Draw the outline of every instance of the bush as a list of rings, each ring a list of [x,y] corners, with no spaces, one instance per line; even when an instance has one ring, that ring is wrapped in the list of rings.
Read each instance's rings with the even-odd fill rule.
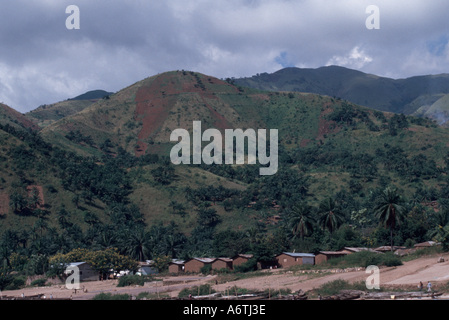
[[[189,296],[190,295],[195,296],[200,295],[208,295],[212,293],[215,293],[215,289],[214,291],[209,284],[203,284],[205,285],[195,286],[191,288],[186,288],[181,291],[178,295],[179,298],[184,298]]]
[[[386,253],[383,258],[383,265],[388,266],[388,267],[401,265],[403,264],[400,258],[391,253]]]
[[[12,275],[8,273],[3,271],[4,270],[0,270],[0,290],[5,290],[13,280],[13,276]]]
[[[16,276],[18,277],[14,277],[11,282],[7,285],[5,289],[8,290],[16,290],[21,288],[25,286],[26,282],[26,278],[23,276]]]
[[[117,294],[113,295],[110,293],[100,293],[93,297],[92,300],[130,300],[130,296],[127,294]]]
[[[241,272],[243,273],[257,270],[257,260],[255,259],[251,259],[246,262],[240,265],[235,266],[234,269],[237,272]]]
[[[41,279],[37,279],[31,282],[31,285],[34,286],[38,287],[41,286],[45,286],[47,281],[47,279],[45,278],[39,278]]]
[[[331,281],[324,284],[316,291],[322,295],[327,296],[337,294],[341,292],[339,291],[346,290],[366,290],[366,286],[363,282],[351,284],[345,280],[337,279],[338,280]]]
[[[127,286],[136,285],[143,286],[145,282],[145,281],[144,277],[137,275],[127,275],[120,277],[119,280],[117,287],[123,287]]]
[[[201,273],[204,274],[209,274],[211,272],[212,268],[211,264],[207,264],[203,266],[200,270]]]

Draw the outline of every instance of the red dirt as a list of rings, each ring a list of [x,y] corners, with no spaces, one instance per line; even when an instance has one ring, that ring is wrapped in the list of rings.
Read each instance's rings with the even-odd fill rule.
[[[214,120],[215,118],[214,126],[219,129],[230,128],[229,123],[223,116],[211,107],[208,101],[218,99],[211,91],[202,89],[198,84],[194,76],[187,75],[182,77],[177,74],[167,74],[156,77],[149,86],[143,86],[137,91],[135,100],[136,106],[135,117],[136,121],[142,121],[142,128],[138,135],[138,147],[135,152],[136,156],[145,154],[148,146],[145,140],[152,136],[160,129],[167,118],[171,109],[175,104],[180,94],[193,93],[199,94],[204,104],[209,110]],[[214,79],[207,82],[214,84],[221,80]],[[208,80],[200,79],[204,82]]]
[[[39,129],[38,125],[33,122],[24,116],[24,115],[8,106],[0,103],[0,107],[4,110],[6,116],[13,120],[17,120],[20,124],[26,128],[34,130],[39,130]]]
[[[333,110],[328,103],[322,106],[325,108],[321,113],[319,119],[319,126],[318,133],[316,139],[320,139],[324,138],[325,135],[333,133],[338,133],[339,131],[340,130],[335,121],[331,121],[326,119],[326,115],[332,112]]]
[[[163,281],[147,283],[143,286],[127,287],[117,287],[117,280],[82,282],[82,286],[87,291],[79,291],[75,294],[72,290],[67,289],[63,283],[56,284],[52,286],[33,288],[29,287],[20,290],[2,291],[1,295],[19,297],[23,293],[27,296],[39,294],[46,294],[47,300],[51,293],[54,298],[71,298],[75,300],[88,300],[102,292],[116,294],[131,294],[136,295],[142,292],[148,292],[176,297],[182,289],[208,283],[218,292],[225,292],[234,286],[258,291],[270,289],[272,290],[289,289],[293,292],[300,290],[307,292],[318,288],[324,284],[336,280],[343,280],[350,283],[365,282],[370,275],[365,270],[345,272],[325,273],[321,274],[280,269],[267,270],[258,276],[214,284],[217,276],[190,275],[168,276],[159,276]],[[426,286],[428,280],[432,282],[432,288],[437,291],[441,290],[449,278],[448,271],[449,266],[448,255],[444,253],[445,262],[441,263],[436,262],[440,255],[425,256],[421,258],[406,262],[402,266],[380,268],[380,288],[393,291],[400,289],[407,290],[411,289],[416,290],[418,284],[421,280]],[[446,294],[443,298],[448,299]]]

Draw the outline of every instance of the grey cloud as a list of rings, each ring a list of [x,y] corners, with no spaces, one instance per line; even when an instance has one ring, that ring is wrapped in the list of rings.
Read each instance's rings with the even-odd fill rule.
[[[161,72],[179,69],[194,70],[218,77],[247,76],[263,72],[275,72],[286,62],[278,57],[288,57],[288,64],[300,67],[319,67],[332,62],[375,74],[394,77],[404,77],[418,74],[449,72],[448,47],[435,41],[449,38],[449,22],[445,16],[449,8],[449,3],[444,0],[387,1],[347,0],[337,1],[315,0],[262,0],[258,1],[240,0],[221,1],[205,0],[130,1],[82,0],[77,1],[61,0],[30,1],[16,0],[0,5],[0,100],[23,112],[34,108],[41,104],[62,100],[93,89],[116,91],[144,78]],[[79,6],[81,14],[81,30],[67,30],[65,26],[65,8],[73,3]],[[380,7],[381,30],[367,30],[365,26],[366,7],[374,3]]]

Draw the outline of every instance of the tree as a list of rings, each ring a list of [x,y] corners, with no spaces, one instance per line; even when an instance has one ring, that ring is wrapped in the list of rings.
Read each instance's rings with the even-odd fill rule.
[[[130,230],[127,234],[125,242],[124,242],[127,253],[136,258],[140,261],[145,261],[145,252],[147,251],[150,244],[150,237],[149,233],[142,228],[137,228],[133,230]]]
[[[288,219],[288,229],[291,231],[293,240],[299,235],[302,241],[304,238],[304,236],[308,235],[312,232],[313,228],[313,220],[311,215],[312,211],[312,207],[304,203],[300,203],[296,205],[289,211],[287,219]]]
[[[388,187],[381,193],[381,197],[378,203],[375,208],[376,215],[379,220],[381,224],[390,229],[390,237],[391,251],[393,251],[393,229],[398,225],[399,225],[404,218],[405,214],[405,209],[403,206],[403,201],[397,190],[398,189]]]
[[[340,211],[335,202],[332,198],[329,198],[320,203],[319,209],[320,217],[319,222],[323,229],[327,229],[331,234],[343,223],[343,218]]]
[[[15,213],[20,212],[26,207],[27,203],[26,199],[21,193],[17,192],[13,192],[10,197],[10,201],[9,204],[13,209]]]

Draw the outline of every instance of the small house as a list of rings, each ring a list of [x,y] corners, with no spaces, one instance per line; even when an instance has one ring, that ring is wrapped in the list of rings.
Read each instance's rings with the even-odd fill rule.
[[[144,275],[158,274],[158,269],[154,267],[154,261],[150,260],[145,261],[147,262],[139,262],[139,267],[137,273],[137,274]]]
[[[229,258],[216,258],[212,263],[212,269],[215,270],[219,270],[223,269],[232,270],[233,266],[232,264],[233,260]]]
[[[212,264],[212,262],[216,259],[212,258],[191,258],[185,262],[184,267],[185,272],[197,273],[201,272],[201,268],[205,267],[204,266]]]
[[[436,245],[440,245],[441,244],[433,241],[427,241],[425,242],[419,243],[414,245],[415,248],[420,249],[430,247],[432,247]]]
[[[377,248],[376,248],[373,250],[380,252],[389,252],[393,251],[393,252],[399,249],[404,249],[407,247],[401,246],[382,246]]]
[[[303,265],[307,264],[314,265],[315,263],[315,256],[314,254],[306,253],[301,253],[283,252],[283,253],[276,256],[277,264],[281,267],[286,268],[297,265]]]
[[[320,251],[319,253],[315,255],[315,264],[320,264],[326,262],[331,259],[345,256],[349,253],[342,251]]]
[[[379,251],[375,251],[374,249],[363,247],[345,247],[341,250],[339,251],[345,252],[349,254],[354,253],[365,251],[376,252],[374,253],[379,253]]]
[[[236,266],[243,264],[249,261],[253,256],[252,254],[238,254],[232,258],[233,262],[233,268]]]
[[[184,272],[184,261],[182,260],[178,260],[174,259],[170,262],[169,267],[169,273],[180,273]]]
[[[95,281],[99,280],[99,272],[94,270],[87,262],[73,262],[68,265],[65,272],[64,272],[66,276],[69,276],[75,272],[79,272],[79,280],[82,281]]]

